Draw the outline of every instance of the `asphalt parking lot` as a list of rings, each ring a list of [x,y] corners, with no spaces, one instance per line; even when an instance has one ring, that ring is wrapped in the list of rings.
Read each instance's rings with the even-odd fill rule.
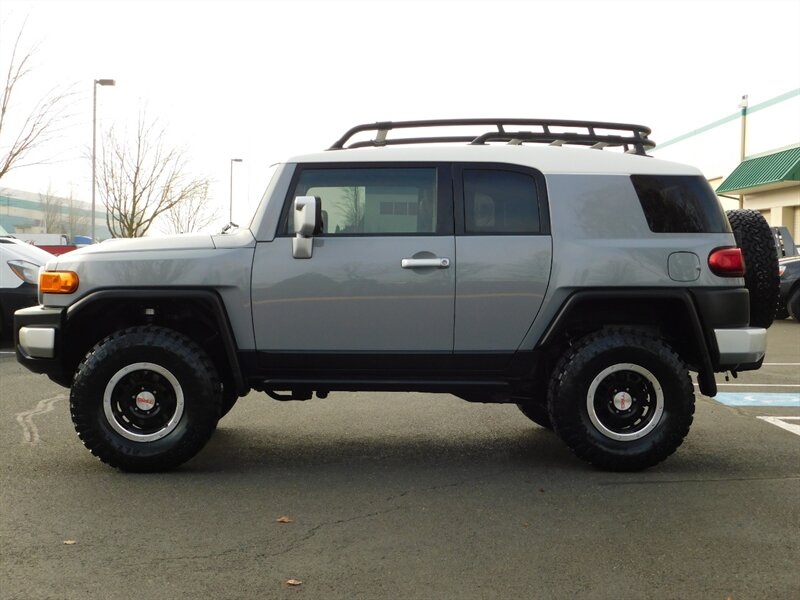
[[[239,401],[202,453],[176,472],[152,475],[123,474],[100,463],[83,448],[70,423],[66,390],[19,367],[7,345],[0,349],[0,599],[98,598],[437,598],[780,599],[800,596],[800,324],[783,320],[771,328],[765,368],[728,381],[718,376],[722,402],[698,396],[694,426],[681,449],[664,463],[640,474],[601,473],[577,460],[553,434],[532,424],[512,406],[470,404],[446,395],[337,393],[324,400],[281,403],[255,393]]]

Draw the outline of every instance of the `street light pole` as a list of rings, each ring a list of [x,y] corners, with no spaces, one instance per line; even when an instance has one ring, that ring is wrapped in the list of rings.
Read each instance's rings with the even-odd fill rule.
[[[229,194],[229,200],[230,204],[229,209],[229,223],[233,222],[232,218],[233,206],[233,198],[232,193],[233,187],[232,183],[233,167],[233,163],[236,162],[241,163],[243,159],[239,158],[230,158],[230,177],[229,181],[230,185]]]
[[[92,243],[95,243],[96,199],[96,123],[97,101],[97,86],[115,86],[115,80],[111,79],[95,79],[93,83],[93,116],[92,121],[93,129],[92,152],[92,197],[91,220],[91,235]]]

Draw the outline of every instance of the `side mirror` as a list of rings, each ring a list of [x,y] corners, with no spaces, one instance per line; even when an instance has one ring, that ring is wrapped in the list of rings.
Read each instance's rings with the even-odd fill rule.
[[[321,225],[321,202],[319,198],[312,196],[299,196],[295,198],[293,205],[295,238],[292,245],[293,257],[302,259],[311,258],[313,253],[313,236]]]

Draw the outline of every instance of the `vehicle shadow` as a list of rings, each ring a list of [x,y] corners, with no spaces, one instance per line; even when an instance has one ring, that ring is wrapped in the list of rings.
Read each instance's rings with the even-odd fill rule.
[[[272,435],[258,436],[241,429],[219,429],[202,453],[183,468],[193,472],[273,470],[278,469],[300,472],[322,468],[368,469],[373,468],[386,469],[399,465],[406,466],[413,465],[419,468],[484,467],[502,469],[536,464],[558,469],[569,468],[583,470],[587,469],[564,445],[553,432],[531,424],[526,431],[511,431],[504,435],[464,438],[418,435],[406,432],[383,437],[360,433],[349,435],[333,434],[303,437],[276,431]]]

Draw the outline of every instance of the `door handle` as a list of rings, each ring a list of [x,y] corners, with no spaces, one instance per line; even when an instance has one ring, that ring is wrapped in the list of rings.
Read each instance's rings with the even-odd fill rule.
[[[405,269],[422,268],[448,268],[450,265],[450,258],[422,258],[418,259],[412,258],[405,258],[401,260],[401,267]]]

